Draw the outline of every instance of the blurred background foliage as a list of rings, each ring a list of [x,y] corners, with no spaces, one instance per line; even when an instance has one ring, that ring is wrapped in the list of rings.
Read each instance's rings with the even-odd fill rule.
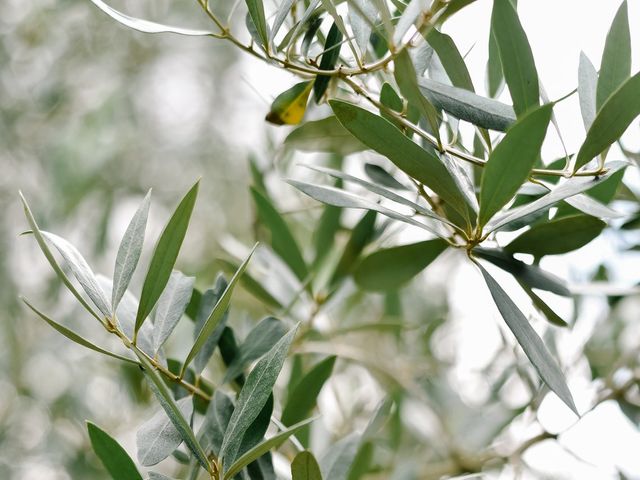
[[[314,246],[313,226],[324,210],[313,201],[303,201],[281,182],[294,159],[278,147],[282,134],[262,122],[271,99],[264,99],[253,89],[250,68],[258,68],[226,43],[205,39],[140,34],[117,25],[86,1],[4,0],[0,5],[0,205],[0,329],[0,479],[63,480],[81,478],[107,478],[90,449],[82,418],[91,419],[118,437],[129,451],[133,453],[135,428],[148,414],[149,397],[136,370],[102,359],[71,344],[38,321],[19,304],[18,293],[39,299],[41,308],[90,336],[96,334],[67,295],[58,295],[60,285],[41,258],[35,244],[17,236],[26,228],[16,191],[21,187],[41,224],[74,242],[97,271],[110,275],[117,246],[130,217],[149,186],[154,188],[149,238],[155,238],[177,197],[198,177],[202,177],[200,197],[177,267],[198,279],[199,288],[208,288],[224,265],[217,261],[222,257],[237,264],[255,239],[268,239],[268,233],[258,225],[248,188],[264,175],[266,185],[302,246]],[[456,253],[447,255],[399,294],[365,294],[348,283],[318,315],[312,302],[295,304],[293,318],[313,318],[327,342],[302,344],[299,351],[339,355],[342,359],[321,403],[325,444],[363,426],[385,391],[394,393],[402,407],[387,427],[380,464],[400,454],[394,478],[417,478],[421,463],[475,452],[487,446],[516,416],[523,421],[504,434],[503,441],[530,436],[525,426],[531,419],[519,417],[528,401],[527,391],[537,391],[537,381],[520,353],[518,364],[513,362],[514,352],[495,325],[494,343],[480,347],[482,354],[470,357],[464,353],[491,318],[474,327],[469,311],[456,302],[468,288],[481,288],[465,280],[471,270],[454,270]],[[636,350],[638,301],[636,297],[591,298],[562,308],[580,320],[571,334],[553,332],[544,337],[549,345],[559,338],[562,362],[580,375],[571,387],[588,391],[587,380],[599,377],[615,383],[612,366]],[[206,19],[192,2],[159,0],[152,2],[111,2],[137,17],[204,28]],[[252,265],[254,277],[274,288],[282,301],[291,300],[292,292],[281,265],[265,247]],[[246,288],[235,295],[231,321],[242,335],[268,310]],[[345,211],[333,255],[341,254],[362,214]],[[571,271],[577,279],[607,280],[606,260],[592,256],[584,271]],[[379,220],[367,240],[385,244],[398,233]],[[605,239],[623,250],[637,242],[636,233],[607,233]],[[640,410],[635,398],[617,399],[624,413],[638,425]],[[327,156],[321,161],[334,166],[339,159]],[[451,463],[442,462],[443,472],[451,471]],[[271,81],[284,86],[276,73]],[[180,332],[173,348],[180,349]],[[249,157],[256,167],[251,176]]]

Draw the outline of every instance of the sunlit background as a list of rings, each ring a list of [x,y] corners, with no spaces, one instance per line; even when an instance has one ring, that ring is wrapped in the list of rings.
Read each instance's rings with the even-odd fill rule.
[[[18,296],[23,294],[52,316],[98,340],[105,334],[78,309],[53,275],[32,238],[18,235],[28,228],[17,195],[21,188],[42,226],[73,241],[97,271],[111,276],[118,243],[145,190],[153,187],[153,203],[143,265],[148,259],[153,241],[179,197],[200,176],[201,193],[178,267],[197,278],[199,287],[209,286],[219,270],[216,258],[241,258],[255,240],[255,220],[248,192],[250,155],[269,173],[269,184],[300,238],[308,240],[318,210],[280,179],[309,175],[295,163],[317,158],[284,152],[280,145],[288,128],[268,125],[263,119],[273,98],[293,82],[293,78],[234,50],[230,45],[213,39],[141,34],[121,27],[85,0],[4,0],[0,4],[0,372],[0,479],[60,480],[107,477],[90,451],[83,419],[90,419],[115,435],[131,453],[135,452],[135,427],[150,415],[148,391],[140,389],[138,374],[84,350],[55,333],[22,306]],[[472,423],[482,424],[486,417],[480,407],[491,391],[488,379],[504,361],[504,341],[513,343],[475,270],[450,253],[408,286],[402,296],[404,321],[412,327],[402,341],[354,334],[337,339],[334,348],[369,357],[397,374],[426,376],[435,358],[448,367],[445,376]],[[640,434],[630,419],[610,400],[579,421],[551,394],[540,407],[540,421],[551,433],[562,433],[558,442],[543,442],[530,449],[525,458],[538,474],[521,478],[611,479],[640,477]],[[551,99],[560,98],[575,88],[580,50],[598,66],[606,34],[619,2],[587,0],[519,0],[519,13],[533,49],[542,85]],[[593,400],[590,365],[580,354],[585,344],[598,355],[618,356],[638,345],[640,304],[637,293],[618,302],[613,311],[604,296],[590,296],[577,303],[552,297],[549,302],[575,323],[574,328],[557,334],[555,346],[580,411],[587,411]],[[576,253],[543,262],[543,266],[585,290],[596,274],[605,275],[621,290],[630,290],[640,282],[640,252],[622,252],[640,240],[637,236],[608,233]],[[332,439],[360,427],[384,393],[367,369],[345,362],[321,396],[322,431],[316,440],[319,451]],[[477,90],[484,91],[491,1],[479,0],[444,25],[466,58]],[[137,17],[205,29],[207,21],[195,1],[114,1],[110,4]],[[360,297],[328,307],[318,318],[320,329],[382,316],[379,296]],[[554,108],[567,150],[574,154],[585,136],[576,95]],[[435,431],[433,413],[416,400],[403,409],[404,423],[418,440],[430,441]],[[263,311],[246,291],[237,292],[232,316],[242,333]],[[640,2],[629,1],[635,73],[640,67]],[[522,386],[515,382],[503,391],[504,401],[515,408],[528,401]],[[622,139],[626,149],[640,151],[640,127],[637,120]],[[548,159],[562,156],[562,145],[551,129],[543,154]],[[640,194],[640,179],[634,166],[625,174],[626,187]],[[453,441],[465,442],[467,424],[451,422]],[[501,441],[531,436],[516,423]],[[520,304],[527,301],[519,297],[509,278],[496,274]],[[497,479],[517,478],[517,469],[506,468]],[[361,159],[351,158],[347,168],[361,173]],[[134,289],[141,287],[143,268],[134,280]],[[534,318],[541,332],[551,327]],[[409,239],[416,233],[409,230],[397,234]],[[270,271],[261,270],[262,279],[269,281]],[[321,116],[318,107],[308,115]]]

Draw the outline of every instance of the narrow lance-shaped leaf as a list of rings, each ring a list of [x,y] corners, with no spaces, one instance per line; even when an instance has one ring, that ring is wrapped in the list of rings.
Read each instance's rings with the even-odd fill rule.
[[[282,217],[265,195],[252,187],[251,192],[255,204],[257,209],[258,216],[262,222],[269,230],[271,234],[271,245],[273,249],[284,262],[288,265],[291,270],[301,282],[305,281],[308,275],[308,270],[299,247],[288,226]]]
[[[191,298],[193,287],[195,282],[195,278],[186,276],[180,272],[174,270],[171,275],[166,287],[159,299],[155,313],[153,335],[154,353],[159,350],[169,337],[182,317]]]
[[[575,171],[590,161],[619,139],[634,119],[640,115],[640,76],[640,72],[627,80],[615,91],[609,96],[598,112],[577,155],[575,166]]]
[[[228,461],[236,456],[241,444],[243,436],[260,412],[267,401],[282,367],[288,351],[297,330],[297,326],[288,333],[266,354],[257,362],[254,368],[248,376],[236,402],[236,406],[227,427],[219,456],[223,463],[223,470],[226,474],[231,466]]]
[[[304,451],[297,454],[291,465],[292,480],[322,480],[322,476],[319,465],[311,452],[307,451]]]
[[[115,312],[119,303],[128,287],[139,260],[142,251],[150,203],[151,190],[149,190],[135,213],[126,230],[117,253],[114,271],[111,306]]]
[[[567,322],[563,319],[536,294],[525,282],[519,281],[520,285],[530,298],[535,306],[551,324],[561,327],[568,327]]]
[[[134,350],[144,368],[145,375],[149,381],[149,385],[160,404],[180,434],[182,438],[197,460],[205,470],[210,471],[211,467],[206,454],[196,438],[189,424],[183,416],[164,381],[144,353],[134,346]]]
[[[569,179],[549,192],[549,193],[530,203],[503,213],[496,216],[492,221],[487,224],[486,231],[494,231],[499,229],[510,223],[528,216],[533,213],[545,210],[565,199],[599,186],[604,184],[609,179],[628,165],[626,162],[617,161],[619,162],[611,162],[605,166],[609,171],[602,176],[596,177],[574,177]]]
[[[398,47],[409,29],[428,8],[428,4],[427,0],[411,0],[406,6],[395,27],[395,30],[393,36],[393,44]]]
[[[261,41],[261,45],[267,50],[269,50],[269,41],[270,35],[268,26],[266,22],[263,0],[245,0],[248,9],[249,15]]]
[[[225,473],[223,478],[226,480],[232,478],[239,473],[246,466],[271,450],[279,446],[290,437],[309,424],[315,419],[308,419],[298,423],[289,428],[278,433],[272,437],[263,441],[244,454],[231,465]]]
[[[481,265],[477,264],[482,274],[494,301],[507,325],[546,385],[574,412],[578,414],[573,398],[562,373],[558,365],[547,349],[544,344],[527,319],[507,294],[487,271]]]
[[[128,358],[108,351],[92,343],[85,339],[80,335],[55,321],[47,316],[35,307],[25,298],[21,297],[22,301],[36,314],[58,332],[70,340],[82,346],[102,354],[130,363],[137,364],[135,361]]]
[[[269,41],[272,51],[274,48],[274,40],[281,27],[289,14],[294,4],[295,0],[282,0],[278,8],[276,15],[269,32]]]
[[[631,43],[629,27],[627,0],[624,0],[621,4],[615,16],[607,36],[603,52],[597,86],[596,99],[596,106],[598,111],[602,107],[607,99],[623,82],[629,78],[631,71]]]
[[[327,35],[324,47],[324,52],[320,61],[319,70],[330,70],[334,68],[336,63],[339,59],[341,43],[344,36],[334,21]],[[318,75],[313,84],[314,96],[316,103],[320,102],[329,85],[332,76]]]
[[[532,52],[526,35],[518,17],[517,11],[509,0],[494,0],[491,22],[491,30],[498,46],[505,79],[513,101],[515,112],[519,117],[533,107],[539,105],[539,88],[537,72]]]
[[[120,444],[107,433],[99,427],[91,422],[87,422],[87,427],[91,443],[94,451],[105,467],[113,480],[143,480],[133,461]]]
[[[370,179],[375,182],[382,186],[398,190],[407,190],[407,187],[405,186],[383,168],[378,165],[370,163],[365,163],[364,168],[365,172]]]
[[[98,282],[94,273],[84,258],[76,248],[69,242],[63,238],[49,232],[41,231],[42,236],[54,245],[68,264],[75,277],[101,313],[107,318],[112,318],[112,313],[110,303]]]
[[[361,438],[359,434],[354,432],[332,445],[320,459],[320,464],[323,477],[328,480],[347,480],[350,469],[358,451],[361,442]]]
[[[510,252],[527,253],[539,257],[546,255],[551,255],[567,253],[582,247],[598,236],[607,224],[601,220],[590,216],[576,215],[552,220],[548,222],[535,225],[509,243],[504,249]]]
[[[392,124],[378,115],[349,103],[332,99],[330,104],[334,112],[344,127],[367,146],[386,157],[407,174],[432,190],[461,214],[466,214],[467,210],[466,202],[446,168],[434,155],[428,152],[407,137]]]
[[[434,28],[433,27],[425,37],[427,41],[433,48],[438,55],[449,78],[454,86],[460,88],[473,92],[475,91],[471,77],[463,58],[453,40],[449,35],[445,34]]]
[[[164,289],[169,279],[185,236],[196,199],[199,185],[198,180],[183,198],[164,228],[156,244],[150,264],[144,282],[136,316],[135,333],[139,330],[142,324],[151,312]]]
[[[105,13],[118,22],[132,29],[145,33],[173,33],[188,36],[210,36],[215,35],[212,31],[200,30],[177,27],[161,24],[154,22],[129,16],[113,8],[101,0],[91,0],[92,3]]]
[[[172,421],[167,415],[162,407],[156,414],[142,425],[138,430],[136,436],[136,442],[138,451],[137,456],[140,464],[147,467],[155,465],[168,457],[182,442],[182,437]],[[182,416],[189,422],[193,414],[193,399],[190,397],[185,397],[176,402]]]
[[[596,115],[596,91],[598,79],[598,74],[594,66],[585,54],[581,51],[580,55],[578,75],[578,90],[579,102],[584,125],[587,132],[591,126]]]
[[[257,243],[248,256],[234,275],[228,285],[224,292],[216,304],[208,318],[205,322],[197,336],[184,362],[181,376],[199,351],[207,341],[209,337],[214,331],[227,310],[235,287],[245,270],[252,255],[257,247]]]
[[[350,208],[363,209],[377,212],[392,219],[398,220],[411,225],[425,230],[433,234],[445,239],[447,235],[435,228],[417,221],[412,218],[380,205],[374,202],[358,196],[352,193],[337,188],[310,184],[293,180],[287,182],[303,193],[323,203],[345,208]]]
[[[480,196],[480,209],[478,223],[482,226],[509,201],[513,198],[519,188],[527,179],[539,155],[551,116],[553,104],[548,104],[532,111],[519,120],[507,133],[503,139],[492,152],[483,172]]]
[[[287,401],[282,413],[281,418],[282,423],[287,426],[291,426],[301,421],[305,418],[309,416],[317,402],[317,398],[325,383],[331,375],[336,360],[336,356],[330,356],[322,360],[312,367],[295,385],[288,396]]]
[[[376,6],[373,2],[366,0],[349,0],[349,22],[354,33],[356,43],[361,52],[361,57],[365,56],[371,35],[372,27],[375,23],[377,12]]]
[[[194,342],[198,336],[214,309],[222,295],[227,288],[228,284],[224,276],[219,274],[212,288],[205,291],[202,296],[198,311],[195,317],[195,322],[193,334]],[[196,374],[200,374],[204,369],[219,343],[226,325],[229,314],[229,306],[222,316],[216,326],[194,358],[193,363],[193,368]],[[232,271],[233,274],[238,270],[239,266],[236,266]]]
[[[24,213],[31,228],[31,232],[34,236],[37,242],[39,247],[47,260],[58,277],[84,308],[99,321],[103,321],[100,317],[79,292],[57,262],[42,233],[37,224],[29,206],[21,191],[20,190],[19,194],[23,207]]]
[[[365,290],[380,291],[396,290],[432,263],[448,246],[447,242],[437,239],[379,250],[364,258],[354,270],[354,279],[358,285]]]
[[[432,80],[423,77],[419,83],[421,89],[434,105],[461,120],[467,121],[480,127],[498,131],[506,131],[516,120],[516,116],[512,107],[496,100],[483,97],[469,91]]]

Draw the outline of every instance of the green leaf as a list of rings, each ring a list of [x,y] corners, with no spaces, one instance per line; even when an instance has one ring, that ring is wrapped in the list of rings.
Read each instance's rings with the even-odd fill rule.
[[[270,424],[274,406],[274,400],[273,395],[271,395],[256,418],[252,423],[243,436],[241,444],[236,456],[232,459],[231,457],[227,459],[228,462],[235,463],[235,460],[241,457],[247,452],[264,441],[264,436]]]
[[[500,57],[499,48],[494,35],[490,34],[489,38],[488,49],[487,71],[486,75],[487,81],[487,93],[492,98],[498,97],[502,90],[504,85],[504,77]]]
[[[152,310],[163,291],[169,279],[187,230],[192,211],[196,200],[199,184],[198,180],[183,198],[164,228],[156,244],[150,264],[145,278],[136,317],[135,330],[136,334]]]
[[[138,429],[136,436],[136,443],[138,451],[137,455],[139,463],[146,467],[155,465],[168,457],[182,442],[182,437],[173,423],[162,408],[147,421]],[[193,399],[190,397],[180,399],[176,402],[182,416],[189,422],[193,414]]]
[[[332,249],[335,243],[336,235],[341,227],[342,208],[336,207],[332,205],[326,205],[323,210],[322,214],[313,233],[313,240],[315,255],[313,264],[317,267]],[[338,178],[335,183],[336,187],[342,187],[342,181]]]
[[[334,21],[327,35],[321,60],[320,61],[319,70],[332,70],[335,66],[339,58],[341,45],[343,37],[342,33]],[[314,96],[316,103],[320,102],[329,85],[332,76],[318,75],[313,84]]]
[[[328,480],[347,480],[351,467],[359,449],[361,439],[359,434],[352,433],[332,445],[326,453],[320,459],[321,470],[324,478]]]
[[[224,434],[234,409],[232,399],[217,388],[213,397],[208,405],[204,420],[199,432],[198,437],[202,442],[206,440],[207,449],[211,449],[214,454],[218,456],[223,440]]]
[[[205,470],[210,471],[211,467],[206,454],[196,438],[189,424],[183,416],[180,409],[171,394],[168,388],[162,378],[151,363],[146,355],[134,346],[134,350],[144,368],[144,373],[149,382],[150,387],[160,404],[188,447],[194,455],[196,459]]]
[[[594,121],[596,114],[596,91],[598,79],[598,74],[594,66],[585,54],[581,51],[580,55],[578,75],[578,93],[581,112],[585,129],[588,131]]]
[[[135,213],[128,226],[121,242],[117,253],[114,271],[111,306],[113,311],[116,311],[119,303],[128,287],[139,260],[142,250],[144,239],[150,204],[151,190],[149,190]]]
[[[291,436],[304,427],[311,423],[315,419],[307,419],[285,430],[278,433],[272,437],[260,443],[237,459],[227,470],[224,475],[224,480],[230,479],[239,473],[246,466],[274,448],[279,446]]]
[[[307,152],[324,152],[335,153],[341,155],[347,155],[368,149],[347,130],[342,125],[334,115],[320,120],[308,121],[292,131],[284,140],[284,144],[292,148]]]
[[[435,106],[449,113],[458,119],[467,121],[480,127],[498,131],[506,131],[517,120],[512,107],[496,100],[485,98],[467,90],[451,86],[425,78],[420,81],[420,88]]]
[[[402,214],[373,202],[346,191],[331,187],[310,184],[293,180],[287,180],[287,182],[305,194],[323,203],[344,208],[348,208],[363,209],[377,212],[388,217],[417,227],[425,230],[439,237],[445,238],[444,234],[432,227],[417,221],[410,217]]]
[[[365,163],[364,168],[365,172],[370,179],[380,185],[386,187],[399,190],[407,190],[407,188],[394,177],[390,174],[383,168],[378,165],[370,163]]]
[[[358,222],[352,230],[346,245],[344,246],[342,254],[333,272],[330,283],[332,287],[338,285],[339,281],[351,273],[362,252],[365,248],[375,237],[376,232],[375,225],[377,213],[374,211],[367,211]]]
[[[23,302],[36,314],[58,332],[75,343],[102,354],[127,362],[132,363],[137,365],[137,362],[126,357],[107,351],[83,338],[83,337],[64,326],[56,322],[37,309],[24,297],[20,297]]]
[[[272,309],[279,309],[283,308],[282,303],[269,292],[257,279],[252,276],[249,272],[245,271],[240,280],[240,282],[244,288],[256,298],[262,302],[268,307]],[[222,268],[227,272],[232,274],[239,269],[239,264],[225,259],[218,259],[217,262],[221,264]]]
[[[267,197],[252,187],[251,192],[253,198],[257,209],[257,213],[261,223],[267,227],[271,234],[271,245],[273,249],[282,260],[288,265],[291,270],[301,282],[305,281],[309,273],[301,252],[299,247],[288,226],[282,217],[275,208]]]
[[[487,224],[486,231],[495,231],[516,220],[521,219],[536,212],[544,210],[565,199],[602,185],[628,165],[626,162],[611,162],[605,166],[609,169],[607,173],[598,177],[574,177],[569,179],[549,192],[549,193],[527,204],[497,215],[492,221]]]
[[[491,22],[491,30],[498,46],[505,79],[512,98],[516,114],[519,118],[530,109],[539,105],[539,92],[538,76],[532,52],[526,35],[518,17],[516,10],[509,0],[494,0]]]
[[[319,465],[311,452],[307,451],[302,451],[296,455],[291,465],[292,480],[322,480],[322,476]]]
[[[453,40],[449,35],[442,33],[433,27],[425,37],[427,41],[438,55],[447,74],[453,86],[473,92],[475,91],[471,77],[463,58]]]
[[[58,277],[84,308],[101,323],[102,319],[88,303],[76,288],[64,272],[56,260],[40,230],[28,204],[21,191],[18,192],[22,203],[25,216],[31,228],[31,231],[45,257]]]
[[[101,10],[119,23],[135,30],[145,33],[173,33],[188,36],[211,36],[215,35],[213,32],[205,30],[197,30],[171,26],[129,16],[111,7],[101,0],[91,0],[91,2]]]
[[[548,104],[529,112],[508,130],[504,138],[491,153],[483,172],[480,196],[480,210],[477,224],[483,226],[505,205],[511,200],[521,186],[527,179],[540,153],[551,116],[553,104]]]
[[[283,124],[294,125],[299,124],[303,119],[307,106],[308,100],[312,87],[312,81],[304,81],[297,84],[277,96],[272,103],[270,110],[265,119],[269,122],[278,125],[285,125]]]
[[[373,193],[377,194],[387,199],[409,207],[421,214],[432,218],[450,226],[455,226],[452,222],[428,209],[397,194],[377,185],[372,183],[334,169],[310,165],[303,165],[313,170],[327,174],[333,177],[353,183],[364,187]]]
[[[473,249],[474,254],[492,263],[502,269],[510,273],[519,280],[525,283],[531,287],[549,291],[558,295],[567,296],[572,295],[563,281],[557,277],[545,271],[534,265],[529,265],[521,261],[514,258],[508,253],[498,249],[478,248]]]
[[[113,480],[143,480],[133,461],[127,453],[117,441],[99,427],[91,422],[87,421],[87,426],[88,432],[93,449],[109,473]]]
[[[422,148],[406,136],[391,123],[371,112],[346,102],[331,99],[330,104],[339,121],[357,138],[370,148],[386,157],[399,168],[413,178],[432,190],[461,214],[466,215],[467,209],[466,201],[458,189],[455,182],[446,168],[438,158]]]
[[[627,2],[625,0],[621,4],[614,18],[607,36],[600,66],[600,72],[597,84],[596,101],[597,111],[601,108],[612,93],[617,90],[622,83],[629,78],[631,71],[631,41],[630,37]]]
[[[420,113],[428,122],[431,128],[431,132],[440,142],[438,115],[436,109],[426,97],[422,93],[419,88],[416,71],[408,52],[405,48],[394,58],[394,77],[402,95],[404,96],[410,105],[418,109]],[[365,140],[354,134],[357,137],[372,148]],[[343,124],[348,129],[350,128],[343,120]],[[342,120],[338,114],[338,118]]]
[[[191,349],[187,355],[183,367],[183,373],[188,366],[216,329],[228,309],[233,291],[240,278],[243,274],[258,244],[256,244],[233,277],[215,305],[209,316],[204,323],[197,336]]]
[[[165,288],[157,303],[154,320],[153,336],[154,352],[158,352],[159,350],[169,337],[182,317],[191,298],[193,287],[195,282],[195,278],[186,276],[180,272],[174,270],[171,275]]]
[[[244,0],[248,8],[249,15],[261,41],[261,45],[265,50],[269,51],[269,41],[270,35],[268,26],[266,22],[264,7],[262,0]]]
[[[563,319],[550,308],[528,285],[523,282],[519,281],[520,285],[530,298],[535,306],[551,324],[561,327],[568,327],[567,322]]]
[[[598,236],[607,224],[599,219],[584,215],[576,215],[552,220],[548,222],[536,225],[519,236],[506,246],[505,250],[512,252],[528,253],[537,257],[567,253],[582,247]]]
[[[577,155],[575,171],[586,164],[601,153],[613,143],[620,138],[630,124],[640,113],[640,76],[640,72],[627,80],[615,91],[609,96],[598,112]]]
[[[444,240],[436,239],[379,250],[366,257],[359,263],[354,272],[354,280],[362,289],[374,291],[385,291],[398,289],[433,262],[448,246]]]
[[[305,418],[309,416],[316,404],[317,398],[325,383],[330,377],[336,360],[336,356],[329,356],[319,362],[310,369],[295,385],[288,396],[286,404],[282,412],[281,419],[282,423],[287,426],[291,426],[301,421]]]
[[[570,390],[567,386],[563,375],[558,365],[526,318],[506,293],[494,279],[481,265],[477,264],[491,293],[493,299],[507,325],[544,382],[570,409],[578,415]]]
[[[238,354],[227,367],[223,383],[232,380],[242,373],[246,366],[266,353],[283,337],[287,330],[284,324],[279,320],[273,317],[267,317],[262,320],[250,331],[245,340],[238,348]]]
[[[297,329],[297,326],[291,330],[258,361],[246,380],[239,394],[236,406],[226,429],[219,456],[223,463],[223,469],[225,477],[231,466],[227,463],[230,459],[234,459],[240,448],[243,436],[256,418],[270,397],[273,387],[283,365],[288,351]]]
[[[101,313],[107,318],[112,318],[112,313],[110,303],[98,282],[96,276],[84,258],[76,248],[69,242],[63,238],[51,233],[45,231],[41,231],[42,236],[55,246],[69,266],[72,272],[89,297],[93,302]]]

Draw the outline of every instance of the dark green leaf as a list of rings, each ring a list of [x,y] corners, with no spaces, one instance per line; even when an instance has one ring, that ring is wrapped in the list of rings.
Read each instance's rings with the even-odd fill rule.
[[[207,342],[209,338],[214,332],[216,328],[223,318],[229,306],[232,294],[235,287],[246,268],[258,244],[256,244],[248,256],[241,265],[230,281],[227,287],[218,300],[206,321],[205,321],[196,338],[192,347],[187,355],[184,363],[183,370],[189,365],[199,351]]]
[[[529,265],[521,261],[514,258],[508,253],[498,249],[476,248],[472,252],[479,257],[489,261],[500,268],[510,273],[519,280],[534,288],[545,290],[559,295],[570,296],[571,294],[562,280],[534,265]]]
[[[269,199],[253,187],[250,190],[257,209],[258,216],[262,224],[268,228],[271,234],[271,246],[281,259],[285,262],[300,281],[304,282],[308,275],[308,270],[299,247],[288,226],[282,217],[274,207]]]
[[[224,434],[234,409],[233,401],[219,389],[217,389],[208,406],[203,423],[198,434],[198,437],[204,445],[207,445],[206,449],[211,449],[214,454],[218,456],[223,440]]]
[[[570,390],[558,365],[526,318],[506,293],[494,279],[482,266],[477,264],[490,291],[492,297],[505,322],[516,338],[518,342],[546,385],[574,412],[578,415]]]
[[[373,181],[385,187],[400,190],[408,190],[405,186],[397,180],[383,168],[378,165],[370,163],[365,163],[364,169],[366,174]]]
[[[494,0],[491,22],[491,30],[498,46],[505,79],[513,101],[515,111],[518,117],[539,104],[539,90],[538,77],[534,59],[526,34],[521,24],[516,10],[509,0]]]
[[[334,21],[329,31],[324,46],[324,52],[320,61],[319,70],[330,70],[334,68],[339,58],[341,45],[343,37],[342,33]],[[316,103],[320,102],[329,85],[332,76],[318,75],[314,82],[314,96]]]
[[[307,451],[299,452],[291,463],[291,468],[292,480],[322,480],[322,476],[319,465],[311,452]]]
[[[201,302],[195,319],[194,332],[194,342],[198,337],[198,335],[209,318],[218,302],[228,286],[227,282],[222,274],[218,274],[213,288],[206,290],[202,296]],[[227,306],[227,310],[223,313],[218,325],[209,336],[200,350],[197,354],[194,360],[194,368],[196,373],[201,373],[215,350],[227,322],[229,309]]]
[[[519,282],[520,285],[530,298],[535,306],[543,315],[550,323],[560,327],[568,327],[568,324],[545,303],[528,285],[523,282]]]
[[[100,459],[109,473],[113,480],[143,480],[140,474],[131,458],[115,439],[91,422],[87,422],[88,431],[92,446],[96,454]]]
[[[351,234],[347,243],[344,247],[343,252],[334,270],[331,280],[330,285],[334,286],[338,285],[341,280],[351,273],[364,248],[375,238],[375,224],[377,213],[371,210],[366,212],[352,230]]]
[[[505,249],[510,252],[528,253],[537,257],[566,253],[577,249],[587,244],[599,235],[607,224],[601,220],[590,216],[576,215],[552,220],[546,223],[535,225],[512,241]]]
[[[237,403],[226,430],[222,446],[220,450],[220,458],[224,465],[223,470],[226,474],[232,466],[228,463],[230,459],[234,459],[239,451],[244,434],[256,418],[268,400],[273,387],[282,367],[291,343],[298,327],[292,329],[264,356],[259,360],[249,375],[238,397]]]
[[[230,479],[241,471],[246,466],[274,448],[279,446],[291,436],[295,434],[297,431],[311,423],[314,419],[309,419],[298,423],[287,429],[278,433],[272,437],[260,443],[236,460],[226,471],[224,475],[224,480]]]
[[[317,398],[324,384],[331,375],[336,360],[336,356],[330,356],[320,361],[296,383],[288,397],[281,416],[282,423],[287,426],[291,426],[305,418],[308,417],[316,404]]]
[[[448,244],[444,240],[437,239],[380,250],[366,257],[359,263],[354,272],[354,280],[362,289],[375,291],[385,291],[397,289],[424,269],[438,257],[440,253],[446,249]]]
[[[496,100],[486,98],[469,91],[424,78],[420,80],[420,87],[435,106],[449,113],[458,119],[467,121],[479,127],[500,131],[505,131],[517,120],[512,107]]]
[[[136,333],[152,310],[163,291],[169,279],[187,230],[192,211],[196,200],[199,184],[198,180],[183,198],[162,232],[155,247],[148,271],[145,278],[136,317],[135,329]]]
[[[622,83],[629,78],[631,71],[631,43],[629,27],[627,2],[624,0],[620,6],[615,16],[607,36],[601,62],[599,78],[598,78],[596,98],[596,110],[599,110],[612,93],[617,90]]]
[[[630,124],[640,113],[640,77],[640,73],[638,73],[627,80],[615,91],[609,96],[598,112],[577,155],[575,171],[586,164],[601,153],[613,143],[620,138]]]
[[[129,224],[121,242],[117,253],[113,279],[112,299],[111,304],[113,311],[116,311],[118,304],[128,287],[139,260],[143,245],[148,215],[150,203],[151,190],[149,190]]]
[[[527,179],[540,153],[552,112],[552,103],[536,109],[527,114],[509,129],[505,137],[491,153],[483,172],[480,196],[480,211],[478,221],[479,225],[483,226],[506,204],[511,200],[521,186]]]
[[[264,7],[262,0],[244,0],[248,8],[249,15],[261,41],[261,46],[267,50],[269,49],[269,41],[270,35],[268,26],[266,22]]]
[[[238,354],[228,366],[223,383],[230,381],[237,377],[250,363],[259,358],[271,349],[284,335],[287,331],[285,325],[279,320],[273,317],[266,317],[261,321],[250,331],[245,340],[238,348]]]
[[[461,214],[466,214],[467,210],[466,202],[447,169],[437,157],[425,150],[408,138],[390,122],[366,110],[349,103],[332,99],[330,103],[334,112],[343,126],[366,145],[391,160],[395,165],[406,173],[432,190]]]
[[[284,142],[287,146],[303,151],[314,152],[330,152],[342,155],[346,155],[368,149],[346,129],[342,125],[334,115],[320,120],[308,121],[292,131],[286,138]]]

